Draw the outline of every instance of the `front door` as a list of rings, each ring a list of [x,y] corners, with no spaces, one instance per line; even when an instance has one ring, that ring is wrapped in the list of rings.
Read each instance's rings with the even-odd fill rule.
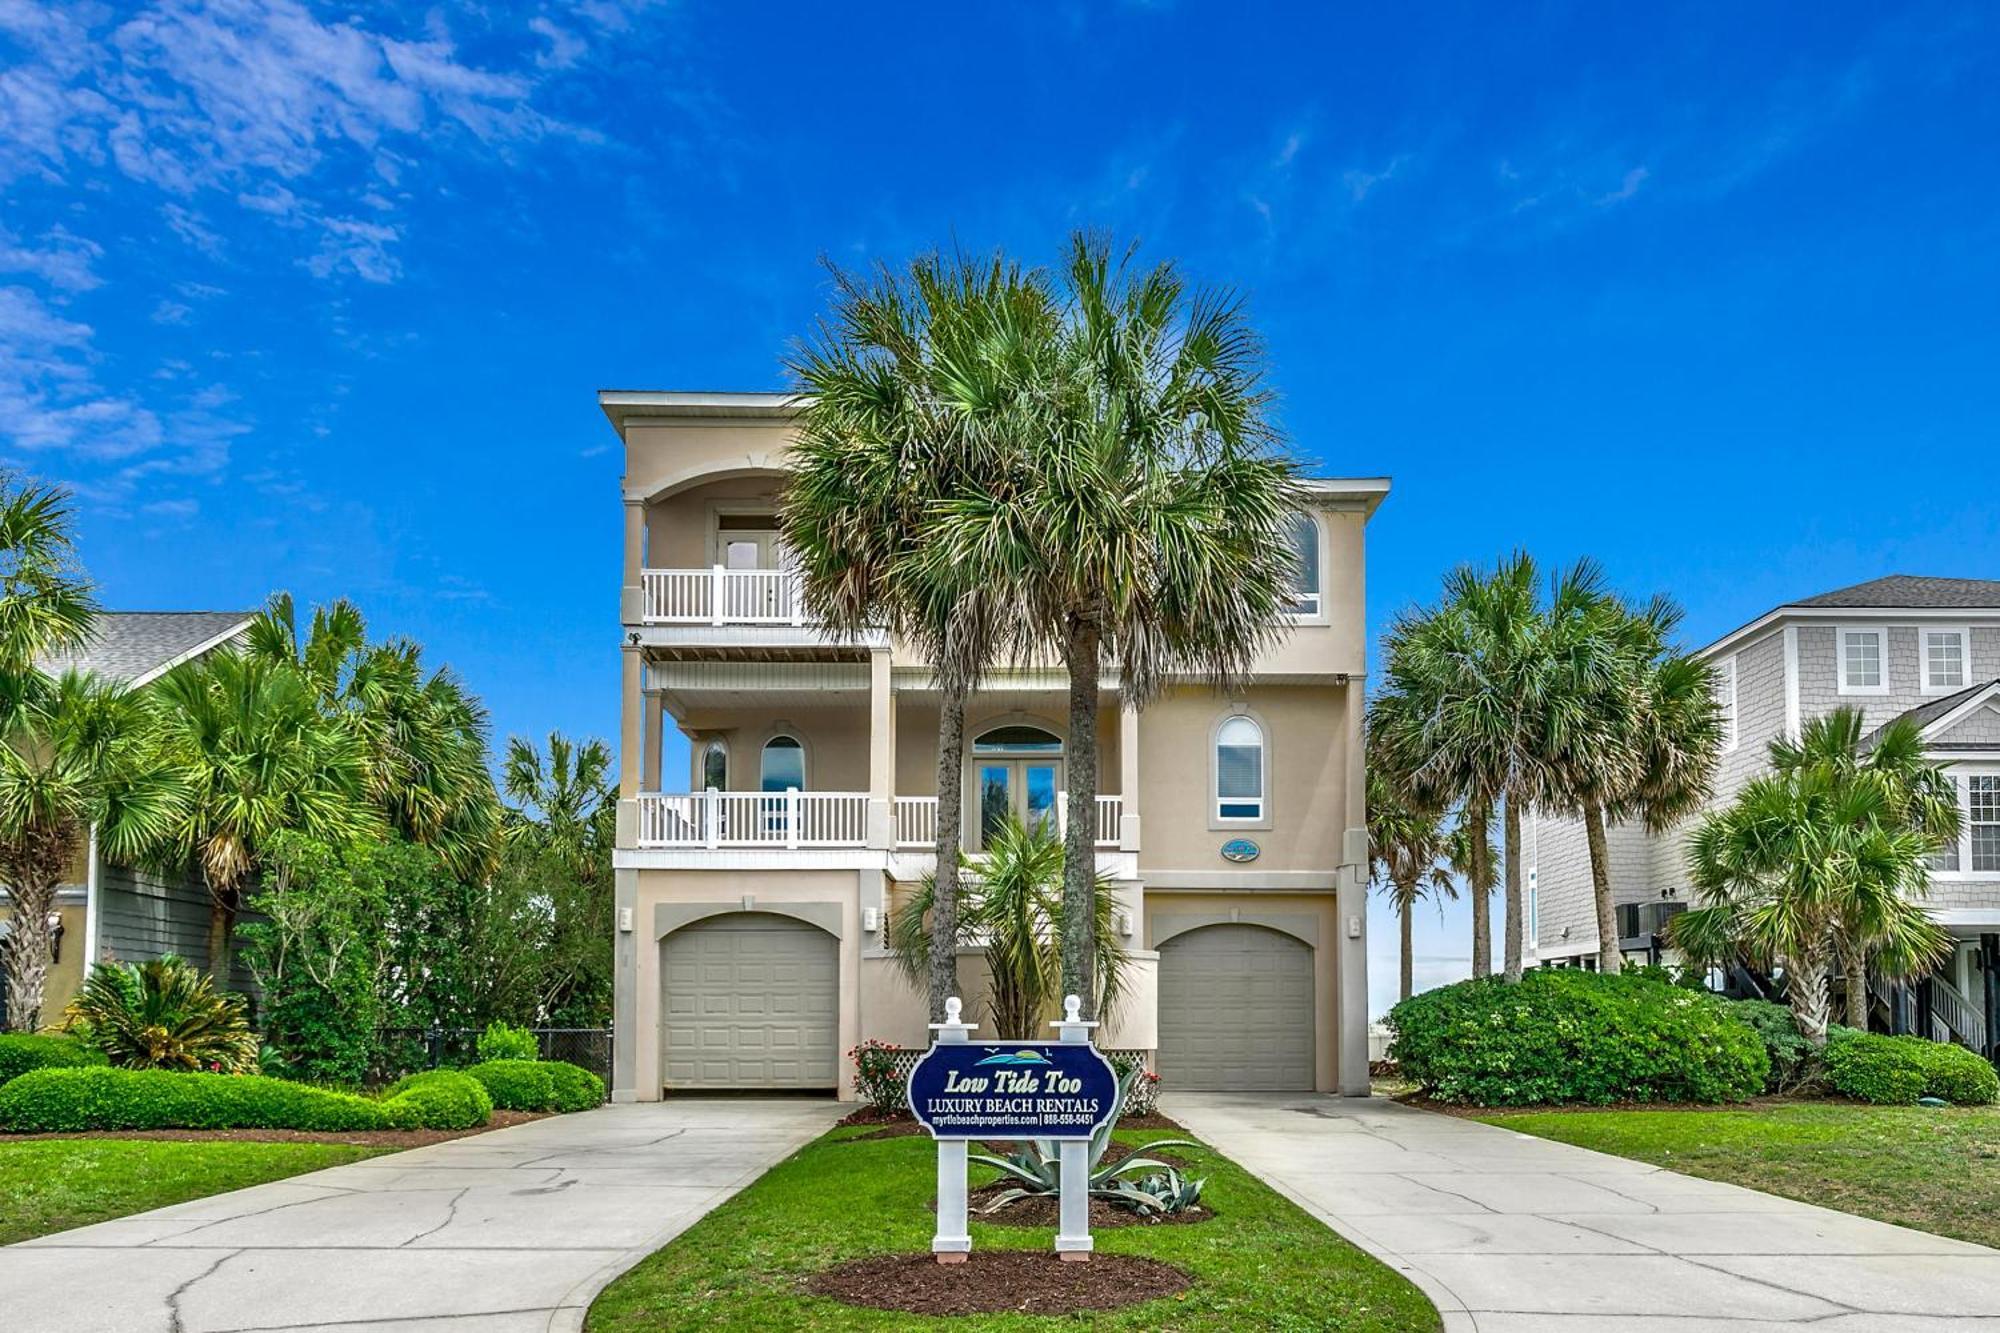
[[[1061,761],[1046,759],[998,759],[981,757],[976,762],[976,793],[978,804],[978,845],[982,850],[1010,815],[1027,825],[1044,827],[1053,837],[1057,826],[1057,801],[1061,778]]]

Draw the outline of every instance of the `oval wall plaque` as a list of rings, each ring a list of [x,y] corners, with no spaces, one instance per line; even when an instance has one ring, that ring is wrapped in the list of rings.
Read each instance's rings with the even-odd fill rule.
[[[1235,838],[1224,843],[1221,848],[1221,855],[1228,861],[1241,863],[1253,861],[1261,854],[1258,843],[1246,838]]]

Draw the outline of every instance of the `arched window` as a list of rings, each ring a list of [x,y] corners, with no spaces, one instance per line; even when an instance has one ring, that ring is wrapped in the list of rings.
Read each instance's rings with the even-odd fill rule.
[[[1033,725],[1017,724],[995,727],[974,737],[969,764],[974,850],[983,849],[1009,817],[1054,832],[1059,823],[1057,809],[1063,770],[1063,741],[1052,733]]]
[[[1218,821],[1263,821],[1266,809],[1266,774],[1264,733],[1258,723],[1250,717],[1239,714],[1227,718],[1217,730],[1215,741],[1215,811]]]
[[[782,792],[790,788],[805,789],[805,769],[803,748],[799,740],[789,735],[780,734],[769,739],[762,748],[760,767],[760,789],[766,792]]]
[[[726,790],[728,786],[728,754],[726,745],[719,739],[709,741],[702,752],[701,765],[701,785],[702,789]]]
[[[1308,513],[1295,514],[1290,526],[1296,569],[1293,598],[1289,609],[1292,615],[1315,616],[1322,611],[1319,526],[1315,518]]]

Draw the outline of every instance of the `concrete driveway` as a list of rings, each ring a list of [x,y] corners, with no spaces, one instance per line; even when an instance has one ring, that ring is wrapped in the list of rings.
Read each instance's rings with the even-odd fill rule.
[[[539,1332],[580,1328],[586,1307],[604,1285],[831,1124],[843,1109],[829,1100],[712,1100],[609,1106],[347,1165],[0,1248],[0,1327],[11,1333],[219,1333],[224,1330],[337,1329],[344,1333]]]
[[[1163,1099],[1162,1110],[1417,1284],[1443,1312],[1447,1330],[1528,1333],[1613,1329],[1665,1333],[1687,1330],[1834,1330],[1882,1333],[2000,1328],[2000,1252],[1393,1103],[1306,1094],[1174,1094]]]

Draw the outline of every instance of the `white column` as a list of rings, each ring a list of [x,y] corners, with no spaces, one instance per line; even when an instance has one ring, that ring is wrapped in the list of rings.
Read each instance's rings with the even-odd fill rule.
[[[1129,701],[1121,699],[1119,722],[1119,737],[1121,816],[1119,826],[1119,846],[1122,851],[1137,852],[1140,848],[1140,821],[1139,714]]]
[[[971,1247],[968,1225],[967,1174],[967,1139],[941,1139],[937,1141],[938,1152],[936,1221],[932,1249],[938,1263],[964,1263]],[[964,1043],[977,1025],[960,1022],[962,1002],[958,996],[946,998],[946,1021],[928,1025],[938,1043]]]
[[[891,654],[886,647],[870,651],[869,797],[866,836],[867,845],[872,848],[890,849],[895,846],[894,801],[896,750],[895,701],[892,687]]]
[[[1058,1142],[1059,1217],[1054,1246],[1060,1260],[1086,1262],[1095,1245],[1089,1231],[1089,1140],[1065,1139]],[[1081,997],[1070,995],[1065,998],[1065,1017],[1049,1024],[1057,1029],[1059,1040],[1064,1043],[1087,1043],[1097,1022],[1081,1020]]]

